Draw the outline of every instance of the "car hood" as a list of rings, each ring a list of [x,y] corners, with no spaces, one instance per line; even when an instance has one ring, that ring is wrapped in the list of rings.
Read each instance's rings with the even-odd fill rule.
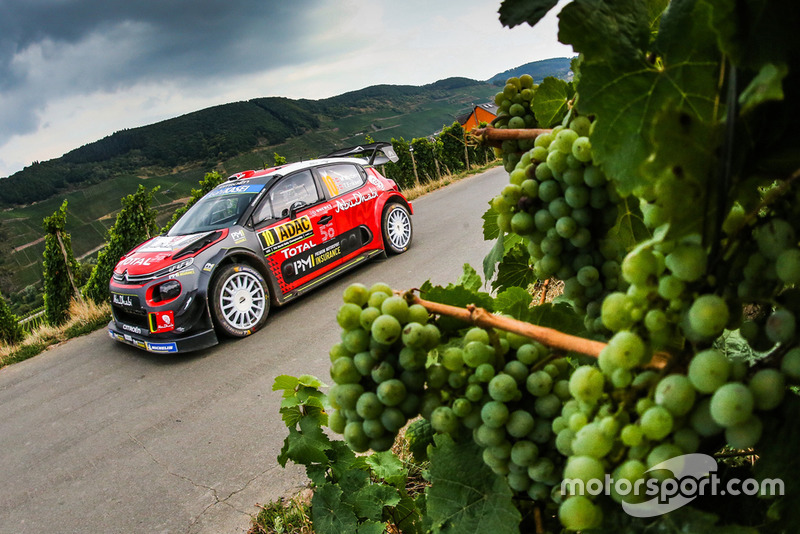
[[[223,237],[227,232],[217,230],[186,235],[174,236],[157,236],[143,243],[121,258],[114,270],[115,274],[122,275],[126,273],[131,278],[154,273],[165,270],[165,275],[191,264],[192,256],[209,244]]]

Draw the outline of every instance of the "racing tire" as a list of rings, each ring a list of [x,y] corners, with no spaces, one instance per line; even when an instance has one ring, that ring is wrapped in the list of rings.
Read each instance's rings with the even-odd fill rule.
[[[408,210],[404,205],[397,203],[392,203],[387,206],[383,214],[381,228],[386,252],[392,254],[399,254],[404,252],[409,248],[413,235],[413,229],[410,214]]]
[[[270,305],[270,297],[267,284],[262,275],[255,269],[245,264],[229,264],[223,266],[213,279],[210,289],[210,307],[213,320],[215,325],[228,336],[239,338],[248,336],[260,329],[266,321]]]

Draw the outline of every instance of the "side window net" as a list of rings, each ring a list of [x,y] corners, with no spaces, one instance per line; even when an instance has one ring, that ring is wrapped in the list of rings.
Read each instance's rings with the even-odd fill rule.
[[[335,197],[349,192],[359,188],[365,183],[365,178],[356,166],[349,164],[335,164],[318,168],[320,174],[325,187],[331,197]]]

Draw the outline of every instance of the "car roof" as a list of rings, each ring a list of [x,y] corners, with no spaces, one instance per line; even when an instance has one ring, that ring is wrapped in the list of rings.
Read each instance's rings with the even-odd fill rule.
[[[367,167],[388,162],[397,162],[398,158],[391,142],[379,141],[353,147],[343,148],[318,158],[274,167],[260,170],[252,170],[244,171],[231,175],[221,186],[226,187],[238,182],[242,183],[245,179],[249,183],[268,185],[278,178],[294,172],[322,165],[336,163],[348,163]]]
[[[229,186],[233,183],[245,180],[252,183],[263,184],[268,184],[280,177],[302,170],[328,164],[348,163],[366,167],[367,162],[363,159],[357,158],[336,157],[334,158],[323,158],[303,161],[260,170],[251,170],[239,172],[232,175],[218,187]]]

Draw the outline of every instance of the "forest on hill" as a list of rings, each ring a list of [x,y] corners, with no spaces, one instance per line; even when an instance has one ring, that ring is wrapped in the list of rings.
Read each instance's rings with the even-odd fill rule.
[[[194,163],[212,167],[219,162],[261,146],[279,145],[288,139],[319,128],[323,122],[387,108],[398,114],[406,113],[415,103],[440,99],[461,88],[486,84],[466,78],[451,78],[422,86],[377,85],[322,100],[294,100],[282,97],[259,98],[216,106],[150,125],[121,131],[71,151],[59,158],[34,164],[0,181],[0,205],[7,206],[27,204],[46,199],[63,191],[101,182],[117,175],[144,169],[146,174],[166,174],[175,168]]]
[[[518,77],[524,74],[528,74],[538,81],[550,76],[566,80],[572,80],[571,58],[553,58],[532,62],[518,67],[507,70],[494,76],[487,81],[493,85],[502,87],[510,77]]]

